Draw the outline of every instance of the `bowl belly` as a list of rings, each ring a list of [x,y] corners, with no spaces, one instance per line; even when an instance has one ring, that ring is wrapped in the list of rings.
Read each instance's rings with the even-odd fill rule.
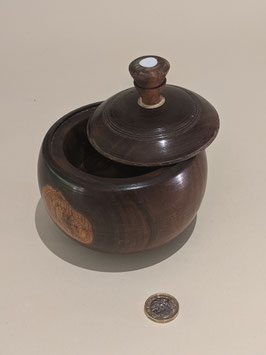
[[[112,187],[112,180],[105,179],[107,188],[89,181],[86,187],[80,188],[70,179],[60,176],[60,172],[53,171],[41,150],[38,168],[39,183],[41,194],[50,215],[54,221],[67,235],[86,246],[100,251],[118,253],[131,253],[158,247],[176,237],[186,228],[196,215],[202,200],[205,191],[207,175],[207,166],[206,153],[204,152],[189,160],[172,166],[162,168],[147,175],[143,184],[139,183],[140,177],[136,178],[137,183],[123,184]],[[150,182],[147,176],[151,176]]]

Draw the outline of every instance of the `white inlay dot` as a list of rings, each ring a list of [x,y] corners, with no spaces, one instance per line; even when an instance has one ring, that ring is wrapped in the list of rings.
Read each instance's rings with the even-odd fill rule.
[[[145,58],[141,60],[140,60],[139,64],[144,67],[148,67],[146,68],[152,67],[156,65],[157,65],[158,61],[156,58],[152,57],[147,57]]]

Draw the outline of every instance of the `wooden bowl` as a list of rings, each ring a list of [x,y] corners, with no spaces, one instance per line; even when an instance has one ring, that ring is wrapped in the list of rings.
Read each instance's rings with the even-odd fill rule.
[[[115,253],[128,253],[137,252],[161,246],[179,235],[189,224],[195,216],[201,203],[205,190],[207,174],[207,163],[205,151],[188,160],[173,165],[161,167],[142,167],[122,165],[102,156],[94,150],[88,141],[86,133],[86,126],[99,103],[95,103],[76,110],[68,114],[56,122],[50,129],[44,139],[40,152],[38,166],[38,175],[40,191],[50,215],[56,224],[70,237],[87,247],[101,251]]]

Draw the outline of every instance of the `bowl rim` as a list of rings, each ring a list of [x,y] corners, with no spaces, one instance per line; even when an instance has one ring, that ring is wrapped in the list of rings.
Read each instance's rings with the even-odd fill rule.
[[[40,151],[40,157],[42,156],[44,164],[51,173],[67,187],[83,193],[93,186],[94,189],[107,190],[134,190],[144,188],[156,184],[162,183],[172,178],[176,178],[198,155],[190,159],[172,165],[155,167],[155,170],[134,177],[118,178],[112,178],[96,176],[83,171],[71,164],[66,156],[63,148],[64,142],[62,138],[62,129],[69,131],[72,122],[72,128],[74,123],[73,119],[83,114],[87,114],[89,120],[94,110],[103,102],[101,101],[80,107],[68,113],[55,122],[46,133]]]

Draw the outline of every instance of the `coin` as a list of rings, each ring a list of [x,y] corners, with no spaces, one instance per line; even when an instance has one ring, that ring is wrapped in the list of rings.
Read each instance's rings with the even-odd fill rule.
[[[176,318],[177,315],[179,310],[179,305],[177,299],[172,296],[168,294],[164,293],[158,293],[149,297],[146,301],[144,307],[144,311],[147,317],[154,321],[155,322],[161,323],[165,323],[170,321]]]

